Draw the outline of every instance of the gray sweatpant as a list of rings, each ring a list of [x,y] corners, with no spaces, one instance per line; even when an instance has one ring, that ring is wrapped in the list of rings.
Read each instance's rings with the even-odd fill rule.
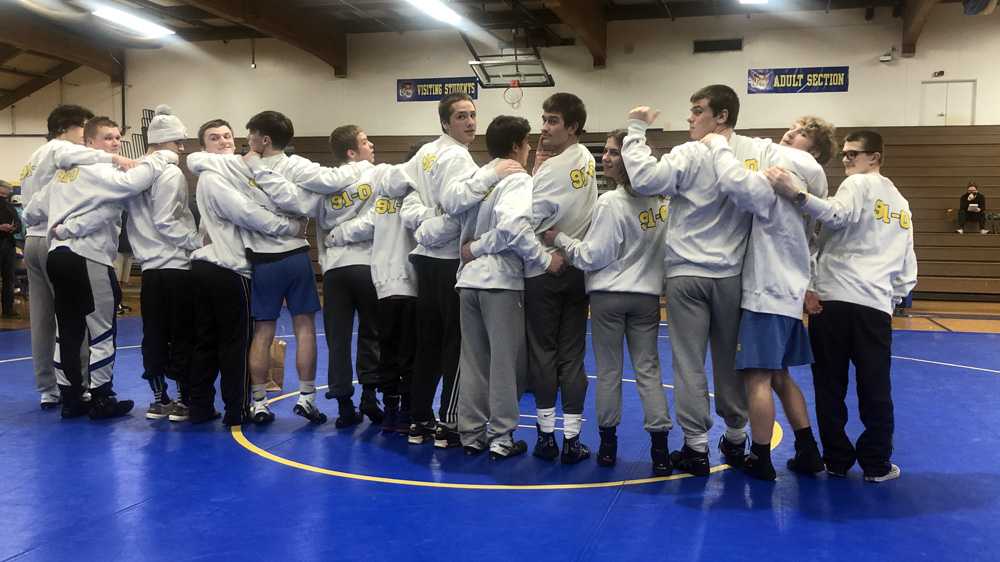
[[[644,428],[648,431],[664,432],[670,430],[672,425],[662,383],[657,346],[659,329],[659,296],[633,293],[593,292],[590,296],[592,343],[597,369],[597,388],[596,403],[599,427],[616,427],[621,421],[622,402],[623,340],[626,340],[644,413]]]
[[[56,351],[56,322],[53,291],[47,271],[48,249],[48,242],[45,237],[29,236],[25,238],[24,259],[28,275],[30,327],[33,366],[36,380],[36,387],[42,399],[47,401],[59,398],[60,394],[54,368],[54,359]],[[81,364],[89,365],[89,346],[85,342],[81,347],[80,356]],[[84,382],[89,380],[89,369],[83,369]]]
[[[43,398],[58,398],[59,394],[53,364],[55,345],[56,323],[52,288],[47,274],[46,265],[48,254],[48,242],[45,237],[29,236],[25,238],[24,259],[28,275],[29,291],[30,330],[33,364],[37,389]]]
[[[711,341],[712,361],[716,411],[731,429],[743,429],[747,422],[747,399],[743,379],[734,369],[741,310],[741,276],[718,279],[686,276],[667,278],[667,303],[669,318],[678,423],[682,427],[687,443],[706,443],[708,430],[713,426],[705,368],[706,348]]]
[[[519,420],[518,400],[524,385],[527,365],[523,292],[508,290],[481,290],[459,289],[461,332],[459,395],[457,414],[457,427],[463,445],[484,449],[494,440],[510,442]]]

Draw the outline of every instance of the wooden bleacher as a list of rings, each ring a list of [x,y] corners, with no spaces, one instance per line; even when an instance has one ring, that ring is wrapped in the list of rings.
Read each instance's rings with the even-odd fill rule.
[[[1000,300],[1000,235],[974,235],[971,226],[964,235],[955,234],[954,211],[969,179],[975,181],[986,198],[988,212],[1000,212],[1000,126],[951,126],[947,127],[885,127],[875,128],[885,139],[885,165],[882,172],[893,181],[910,203],[915,227],[915,241],[920,273],[916,292],[918,297],[960,300]],[[402,162],[411,145],[433,140],[437,135],[422,136],[372,136],[378,162]],[[302,137],[294,140],[296,154],[324,164],[331,163],[326,137]],[[663,151],[688,140],[686,132],[649,131],[648,140],[655,150]],[[836,157],[826,166],[832,194],[844,177],[842,163]],[[741,134],[779,139],[786,129],[740,129]],[[481,134],[471,148],[472,155],[480,164],[488,161],[484,138]],[[604,142],[604,133],[587,133],[584,142]],[[837,131],[841,136],[859,128],[844,128]],[[195,142],[189,142],[188,150],[198,150]],[[317,259],[314,247],[311,253],[314,263]],[[537,137],[532,137],[532,146],[537,146]],[[242,138],[237,145],[246,145]]]

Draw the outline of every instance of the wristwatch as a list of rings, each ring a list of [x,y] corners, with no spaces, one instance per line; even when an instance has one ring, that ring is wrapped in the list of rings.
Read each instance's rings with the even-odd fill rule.
[[[808,191],[801,191],[797,193],[793,199],[793,201],[797,206],[802,207],[806,202],[808,195]]]

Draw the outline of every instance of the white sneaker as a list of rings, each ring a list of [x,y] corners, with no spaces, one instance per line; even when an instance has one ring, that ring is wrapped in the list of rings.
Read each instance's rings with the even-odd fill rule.
[[[955,231],[960,234],[964,234],[964,229],[960,228]]]
[[[263,424],[272,422],[276,418],[269,408],[267,399],[259,401],[253,400],[251,408],[251,418],[255,424]]]
[[[864,479],[866,482],[879,483],[899,478],[901,474],[901,470],[896,464],[892,464],[888,473],[881,476],[865,476]]]
[[[980,234],[989,234],[990,232],[989,230],[985,229],[981,229],[980,232]]]

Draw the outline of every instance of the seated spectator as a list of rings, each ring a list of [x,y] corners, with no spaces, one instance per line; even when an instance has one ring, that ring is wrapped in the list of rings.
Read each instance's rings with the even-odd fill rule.
[[[967,221],[972,220],[977,220],[981,234],[986,234],[990,232],[986,228],[986,212],[985,197],[980,193],[978,193],[977,187],[974,183],[970,182],[967,187],[967,193],[960,198],[960,203],[957,215],[957,233],[964,234],[964,228]]]

